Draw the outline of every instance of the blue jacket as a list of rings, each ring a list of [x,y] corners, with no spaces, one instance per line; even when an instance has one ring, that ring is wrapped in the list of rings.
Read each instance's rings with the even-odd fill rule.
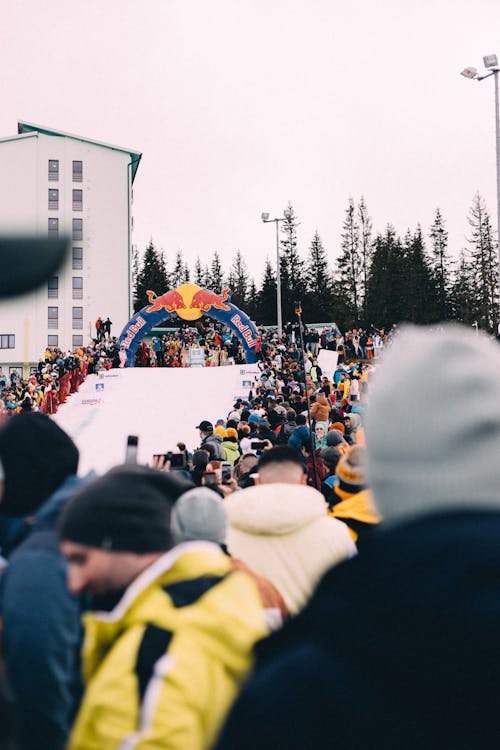
[[[66,584],[66,565],[59,551],[57,521],[60,513],[69,496],[91,477],[80,479],[71,475],[61,486],[33,515],[22,519],[11,519],[11,524],[4,524],[4,551],[8,555],[13,546],[17,545],[8,558],[8,565],[1,579],[0,598],[0,609],[3,622],[3,648],[9,682],[14,699],[15,721],[20,750],[63,750],[80,698],[80,649],[82,634],[80,619],[82,607],[80,601],[68,592]]]

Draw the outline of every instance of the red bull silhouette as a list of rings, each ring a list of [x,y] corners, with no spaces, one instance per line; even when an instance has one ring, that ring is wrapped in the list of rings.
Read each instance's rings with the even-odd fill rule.
[[[228,305],[224,304],[228,298],[229,292],[229,287],[222,289],[222,294],[218,295],[205,289],[200,289],[195,293],[191,302],[191,308],[199,309],[207,313],[212,307],[219,310],[224,310],[228,311],[232,308]]]
[[[173,312],[179,309],[188,309],[182,297],[177,290],[172,290],[163,294],[158,297],[154,291],[148,290],[147,295],[151,306],[146,309],[146,312],[153,312],[161,310],[163,308],[168,312]]]

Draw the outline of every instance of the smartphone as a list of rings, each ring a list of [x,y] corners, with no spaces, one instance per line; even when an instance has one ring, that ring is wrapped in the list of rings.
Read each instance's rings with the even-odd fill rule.
[[[217,475],[213,472],[206,472],[204,473],[205,485],[207,487],[216,487],[218,482],[217,481]]]
[[[252,439],[251,444],[252,451],[259,452],[260,452],[266,447],[266,443],[262,441],[253,440]]]
[[[137,464],[138,442],[138,436],[134,435],[129,435],[127,438],[126,450],[125,455],[125,464]]]
[[[170,460],[170,465],[171,469],[184,469],[186,466],[186,454],[183,452],[179,453],[175,453],[169,452],[166,456],[167,460]]]
[[[230,481],[233,475],[233,466],[230,462],[222,461],[221,464],[221,479],[222,483],[226,483]]]

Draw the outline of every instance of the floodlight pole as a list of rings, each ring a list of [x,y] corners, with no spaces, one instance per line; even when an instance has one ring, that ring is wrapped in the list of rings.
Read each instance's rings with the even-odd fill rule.
[[[500,71],[500,67],[497,62],[496,56],[492,55],[488,61],[488,58],[483,58],[485,66],[491,70],[484,75],[478,75],[477,69],[473,68],[466,68],[462,73],[465,77],[481,81],[494,75],[495,100],[496,153],[496,176],[497,198],[497,259],[498,267],[497,271],[499,290],[500,293],[500,103],[498,75]]]
[[[496,69],[493,73],[494,77],[495,91],[495,111],[496,133],[496,170],[497,192],[497,247],[499,267],[499,288],[500,286],[500,123],[499,88],[498,77],[499,69]]]
[[[262,213],[262,221],[265,223],[275,222],[276,228],[276,254],[277,274],[276,278],[277,288],[277,320],[278,336],[281,340],[283,334],[282,317],[281,283],[280,253],[279,250],[279,222],[287,220],[287,216],[280,218],[268,219],[270,218],[264,218],[269,215]]]

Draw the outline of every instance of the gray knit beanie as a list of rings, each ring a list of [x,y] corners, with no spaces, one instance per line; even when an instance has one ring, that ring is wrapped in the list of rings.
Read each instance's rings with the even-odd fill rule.
[[[226,535],[227,519],[225,507],[219,495],[211,489],[203,487],[197,487],[183,494],[174,505],[171,516],[171,531],[175,544],[187,541],[196,540],[212,541],[219,544],[224,544]]]
[[[326,440],[327,446],[335,447],[344,441],[344,437],[341,432],[342,431],[335,429],[331,429],[333,430],[329,430],[326,436]]]
[[[387,352],[373,377],[370,400],[366,417],[366,436],[369,480],[376,502],[385,522],[398,522],[428,513],[485,507],[500,509],[500,346],[483,334],[477,334],[457,325],[447,325],[437,330],[407,326]]]

